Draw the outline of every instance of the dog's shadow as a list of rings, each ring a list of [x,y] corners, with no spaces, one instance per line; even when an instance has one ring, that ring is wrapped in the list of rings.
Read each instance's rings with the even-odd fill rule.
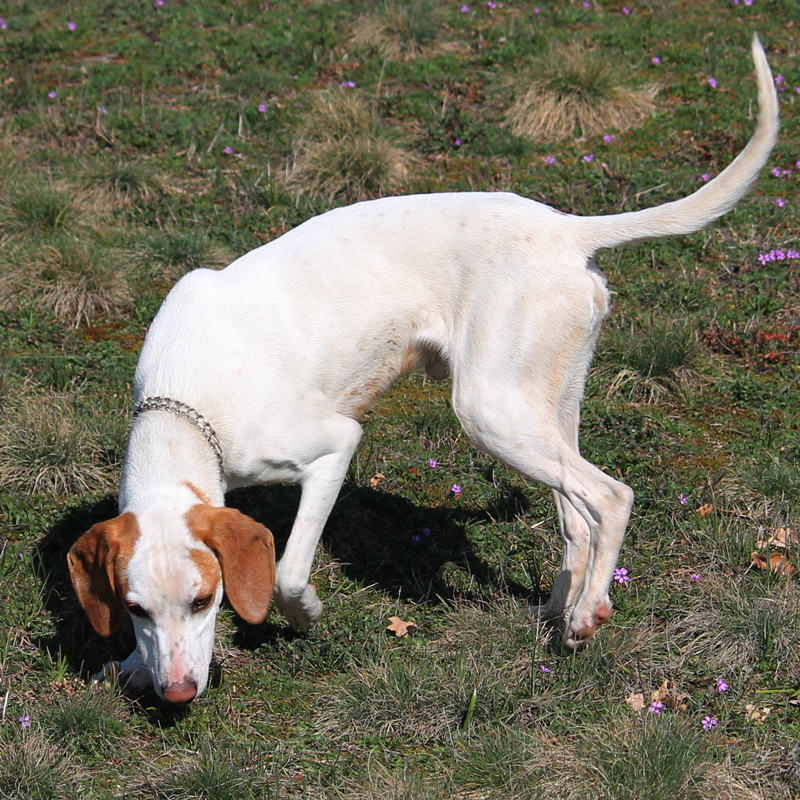
[[[420,601],[438,601],[489,595],[499,591],[539,603],[538,591],[507,579],[486,563],[471,545],[465,529],[472,524],[495,520],[512,520],[526,508],[524,495],[514,491],[500,498],[492,507],[480,510],[445,507],[420,507],[400,496],[368,488],[345,484],[324,530],[323,545],[337,565],[337,572],[357,586],[369,586],[386,594],[387,598]],[[88,676],[95,674],[109,661],[125,659],[135,648],[134,632],[128,618],[109,639],[98,636],[78,602],[69,577],[65,555],[77,538],[95,523],[117,516],[116,497],[108,496],[98,501],[84,503],[67,509],[38,544],[36,554],[37,568],[45,583],[45,597],[55,628],[37,642],[40,648],[49,652],[53,662],[65,661],[71,669]],[[296,513],[301,491],[298,486],[278,485],[237,490],[228,495],[225,503],[256,519],[273,531],[278,557],[282,553]],[[250,626],[234,614],[236,646],[253,649],[298,636],[272,613],[265,624]],[[447,575],[455,570],[468,577],[469,587],[455,587]]]

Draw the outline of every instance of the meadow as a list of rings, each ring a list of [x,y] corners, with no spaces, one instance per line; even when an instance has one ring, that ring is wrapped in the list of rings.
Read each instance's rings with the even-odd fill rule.
[[[0,798],[472,800],[683,800],[713,798],[787,800],[800,797],[800,108],[800,4],[795,0],[434,1],[255,0],[87,0],[59,3],[18,0],[0,8]],[[451,409],[448,385],[413,375],[399,382],[364,419],[365,435],[324,535],[312,578],[327,610],[309,635],[294,634],[274,608],[263,625],[251,627],[222,605],[210,690],[190,706],[175,707],[90,681],[105,662],[128,656],[135,642],[129,624],[108,640],[94,633],[72,590],[64,556],[91,524],[113,516],[132,403],[132,375],[146,330],[171,285],[191,268],[221,266],[331,207],[379,195],[441,191],[513,191],[573,214],[618,213],[686,196],[729,163],[754,130],[755,96],[749,45],[755,31],[765,43],[781,98],[782,137],[756,188],[731,214],[701,233],[600,254],[614,299],[592,369],[583,410],[582,451],[589,460],[635,489],[636,503],[612,591],[615,613],[589,647],[571,653],[527,610],[547,597],[561,561],[558,522],[551,494],[471,447]],[[271,528],[280,552],[297,509],[298,488],[284,485],[234,491],[227,501]]]

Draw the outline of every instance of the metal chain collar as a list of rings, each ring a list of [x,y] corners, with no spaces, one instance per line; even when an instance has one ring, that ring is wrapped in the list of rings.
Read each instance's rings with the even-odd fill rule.
[[[198,412],[193,408],[181,402],[165,397],[154,396],[145,398],[137,405],[133,413],[134,418],[145,411],[163,410],[188,419],[199,429],[213,450],[219,464],[220,470],[224,472],[224,463],[222,449],[216,433],[210,423]]]

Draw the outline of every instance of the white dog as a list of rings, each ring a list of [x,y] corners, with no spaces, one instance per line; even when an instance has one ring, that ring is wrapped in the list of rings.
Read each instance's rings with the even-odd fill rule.
[[[608,303],[606,281],[593,260],[599,250],[647,238],[693,233],[732,208],[756,180],[778,136],[778,103],[765,53],[756,37],[753,44],[760,111],[755,135],[737,159],[718,177],[687,198],[639,212],[579,218],[509,193],[462,193],[393,197],[331,210],[241,258],[222,271],[197,270],[184,277],[168,295],[147,336],[135,375],[135,413],[122,478],[118,518],[94,526],[70,549],[69,564],[77,595],[98,633],[109,636],[126,610],[133,619],[138,649],[117,667],[139,686],[152,682],[163,699],[180,704],[205,690],[223,584],[233,608],[251,624],[264,620],[272,596],[293,627],[305,630],[319,618],[323,606],[308,581],[318,541],[362,433],[358,420],[398,377],[420,367],[435,377],[453,374],[453,407],[470,439],[478,448],[554,490],[564,542],[562,567],[543,616],[564,616],[564,644],[570,648],[589,639],[613,611],[608,592],[633,500],[632,490],[580,458],[578,447],[579,411],[588,367]],[[224,505],[225,492],[244,485],[300,481],[302,494],[294,526],[276,571],[271,533],[261,525]]]

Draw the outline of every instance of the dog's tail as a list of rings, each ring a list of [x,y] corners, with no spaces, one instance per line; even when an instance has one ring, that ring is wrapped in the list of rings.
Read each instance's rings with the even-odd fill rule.
[[[581,218],[581,231],[592,252],[644,239],[694,233],[732,209],[750,188],[765,165],[776,142],[779,128],[779,105],[771,71],[762,44],[755,34],[752,44],[758,94],[759,113],[755,133],[745,148],[731,164],[717,177],[688,197],[644,210],[613,215]]]

